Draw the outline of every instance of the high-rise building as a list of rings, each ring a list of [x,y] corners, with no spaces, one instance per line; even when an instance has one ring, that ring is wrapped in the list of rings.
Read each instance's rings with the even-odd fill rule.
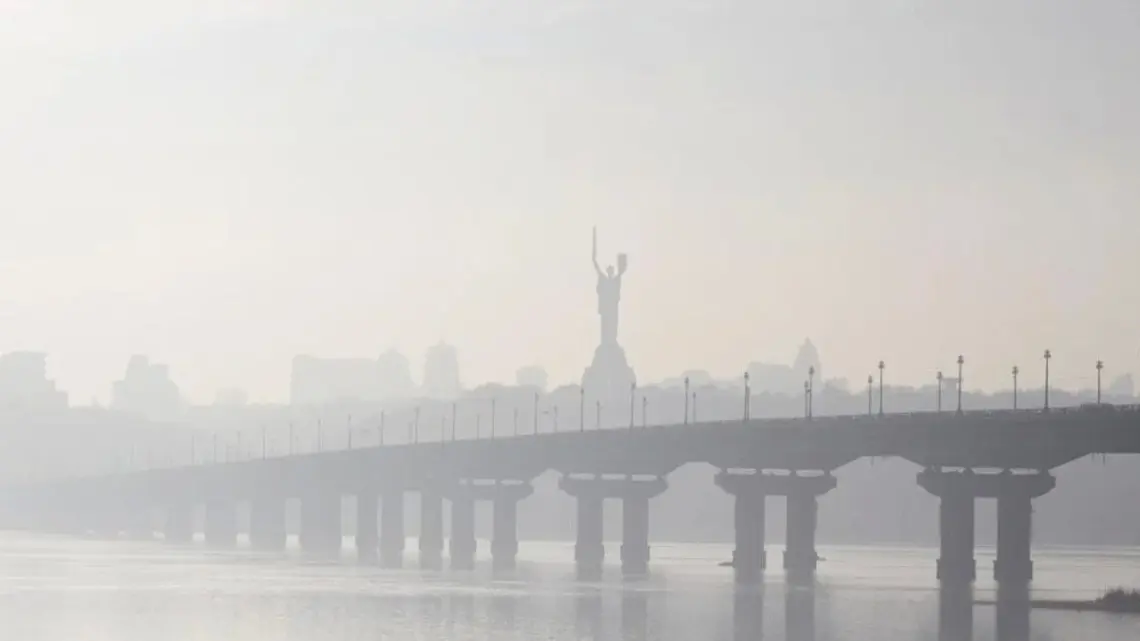
[[[425,358],[424,373],[422,391],[426,397],[442,399],[453,398],[459,395],[462,389],[460,379],[457,350],[452,346],[442,342],[428,349]]]
[[[170,377],[168,367],[164,364],[151,363],[147,356],[135,355],[129,359],[126,372],[122,380],[113,383],[111,407],[118,410],[129,412],[157,420],[166,420],[176,417],[182,410],[183,404],[178,387]]]
[[[51,409],[68,407],[67,393],[56,389],[55,383],[47,378],[46,354],[37,352],[10,352],[0,356],[0,407],[30,409]]]

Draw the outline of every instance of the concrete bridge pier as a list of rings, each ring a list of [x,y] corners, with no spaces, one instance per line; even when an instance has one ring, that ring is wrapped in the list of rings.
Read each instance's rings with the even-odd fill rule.
[[[975,542],[975,499],[978,483],[977,477],[972,471],[956,472],[937,471],[932,469],[919,473],[919,485],[940,499],[940,554],[937,564],[937,579],[948,584],[968,584],[976,579]]]
[[[286,499],[281,496],[260,496],[255,498],[250,502],[249,515],[249,537],[251,545],[256,549],[270,551],[280,551],[285,549],[287,536],[286,527]]]
[[[735,546],[732,563],[737,579],[744,583],[758,579],[766,568],[765,532],[766,522],[766,506],[767,490],[764,486],[762,475],[750,474],[731,474],[723,470],[715,478],[715,482],[720,488],[734,496],[734,507]]]
[[[463,490],[464,486],[460,486],[451,496],[451,508],[452,512],[451,523],[451,537],[449,545],[450,562],[452,569],[461,570],[473,570],[477,549],[477,542],[475,536],[475,500],[472,494]]]
[[[575,554],[579,575],[586,580],[600,578],[604,560],[603,529],[603,503],[606,498],[618,498],[622,500],[622,534],[621,557],[623,575],[636,576],[647,574],[650,556],[649,537],[649,500],[667,489],[667,482],[662,476],[647,480],[630,477],[616,478],[563,476],[559,487],[578,500],[578,518]]]
[[[300,545],[305,553],[322,557],[334,557],[340,554],[342,541],[341,500],[339,494],[320,492],[301,497]]]
[[[370,563],[376,561],[379,541],[378,524],[379,495],[374,491],[366,489],[358,492],[356,496],[356,532],[354,540],[358,558],[361,562]]]
[[[216,498],[208,501],[205,506],[205,513],[204,532],[206,543],[211,546],[218,547],[232,547],[236,545],[237,533],[237,514],[236,503],[230,499]]]
[[[1054,476],[1043,472],[1017,473],[1007,470],[1000,473],[978,473],[972,470],[951,471],[929,468],[918,475],[919,485],[941,499],[940,520],[941,552],[938,564],[938,577],[945,583],[970,583],[975,577],[974,544],[974,499],[979,498],[996,499],[998,504],[998,534],[997,557],[992,568],[997,581],[1012,584],[1027,583],[1033,579],[1033,564],[1031,558],[1032,500],[1052,490],[1055,485]]]
[[[818,511],[818,497],[836,487],[836,479],[829,474],[814,476],[791,475],[787,477],[789,485],[786,495],[786,547],[783,560],[787,579],[794,583],[810,582],[814,577],[819,558],[816,548],[816,535]]]
[[[518,503],[532,494],[534,488],[528,483],[498,483],[494,486],[493,505],[493,530],[491,548],[493,569],[501,571],[515,569],[518,549],[517,524]]]
[[[443,502],[442,495],[433,488],[425,488],[420,491],[420,531],[418,544],[420,555],[419,563],[421,568],[431,570],[442,570],[443,532]]]
[[[192,542],[194,534],[194,505],[189,502],[172,502],[166,506],[164,511],[163,536],[165,542],[183,544]]]
[[[1015,584],[1027,583],[1033,579],[1033,563],[1031,557],[1032,525],[1032,499],[1043,495],[1055,487],[1055,478],[1048,473],[1018,474],[1003,473],[999,475],[997,551],[997,558],[994,562],[994,579],[1001,583]]]
[[[395,569],[403,567],[403,558],[405,547],[404,493],[402,489],[385,491],[381,500],[380,558],[383,567]]]

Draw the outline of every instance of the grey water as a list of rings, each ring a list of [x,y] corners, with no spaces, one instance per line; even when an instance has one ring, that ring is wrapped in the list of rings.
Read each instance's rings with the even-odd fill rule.
[[[402,571],[357,564],[348,551],[339,562],[311,563],[294,550],[271,556],[241,549],[219,553],[200,546],[174,547],[158,542],[107,541],[0,533],[0,638],[27,641],[248,641],[268,639],[298,641],[364,640],[375,641],[545,640],[679,641],[684,640],[891,640],[1110,641],[1139,638],[1140,618],[1100,613],[1030,611],[1021,598],[1015,606],[970,605],[973,599],[996,599],[995,585],[986,579],[993,556],[981,551],[978,560],[979,580],[971,595],[950,595],[939,590],[934,577],[935,549],[820,547],[824,559],[815,586],[788,588],[779,569],[781,549],[769,547],[770,570],[761,586],[736,586],[730,570],[717,565],[732,555],[728,545],[654,543],[651,577],[635,581],[623,581],[615,563],[601,582],[580,582],[574,576],[572,543],[521,542],[519,568],[508,575],[494,575],[487,564],[470,573],[420,572],[411,553]],[[1140,585],[1140,549],[1038,550],[1032,598],[1092,598],[1111,585]]]

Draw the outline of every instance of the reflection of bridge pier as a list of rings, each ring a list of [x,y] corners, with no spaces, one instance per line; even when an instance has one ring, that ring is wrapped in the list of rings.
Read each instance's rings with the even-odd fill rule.
[[[723,471],[716,475],[716,484],[735,497],[735,547],[733,563],[738,579],[748,581],[757,579],[766,567],[766,554],[764,546],[766,497],[770,495],[786,496],[787,530],[784,566],[790,581],[796,582],[811,581],[819,561],[815,545],[816,535],[818,497],[836,487],[836,480],[831,474],[802,475],[795,473],[784,474],[754,473],[731,473]]]
[[[621,557],[623,575],[634,576],[647,574],[650,555],[649,539],[649,500],[663,492],[668,487],[664,478],[656,477],[648,480],[632,477],[617,478],[565,476],[560,480],[560,488],[578,500],[578,518],[575,557],[581,577],[586,578],[600,578],[604,557],[602,504],[605,498],[620,498],[622,502],[622,534]]]
[[[968,582],[956,582],[943,580],[939,593],[939,641],[972,641],[973,635],[974,593],[972,583]]]
[[[623,641],[645,641],[648,636],[648,627],[649,617],[648,596],[646,592],[634,589],[627,589],[622,592],[621,603],[621,624]]]
[[[789,641],[815,641],[815,608],[816,592],[813,587],[788,587],[785,598],[785,638]]]
[[[737,585],[734,591],[733,614],[733,641],[759,641],[763,636],[763,627],[764,587],[762,583],[754,585]]]
[[[941,499],[940,520],[941,539],[938,578],[945,583],[970,583],[975,577],[974,540],[974,504],[976,498],[992,498],[998,501],[998,533],[997,558],[994,563],[994,579],[1003,584],[1028,583],[1034,574],[1031,553],[1032,513],[1031,500],[1052,490],[1056,482],[1052,475],[1040,472],[1017,474],[1009,472],[983,474],[968,470],[962,472],[927,469],[918,475],[919,485]]]

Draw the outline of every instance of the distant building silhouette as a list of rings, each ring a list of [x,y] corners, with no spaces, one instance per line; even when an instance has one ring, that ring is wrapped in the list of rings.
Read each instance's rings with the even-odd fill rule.
[[[51,409],[68,407],[68,398],[66,392],[57,390],[55,383],[47,378],[46,369],[46,354],[35,352],[10,352],[0,356],[0,407],[32,409]]]
[[[452,346],[442,342],[428,349],[425,357],[425,361],[422,393],[427,397],[443,399],[453,398],[460,394],[462,388],[460,380],[457,350]]]
[[[414,395],[415,385],[412,377],[409,359],[399,351],[390,349],[377,359],[376,364],[379,379],[378,400],[406,399]]]
[[[137,355],[130,357],[125,375],[122,380],[113,383],[111,408],[133,413],[149,418],[162,420],[171,418],[179,413],[182,408],[182,402],[178,386],[170,379],[168,367],[163,364],[152,364],[146,356]]]
[[[795,396],[802,393],[804,382],[808,380],[810,368],[815,367],[814,379],[818,389],[822,388],[821,384],[824,380],[824,373],[818,351],[809,338],[801,345],[791,366],[758,362],[751,363],[747,368],[753,390]]]
[[[215,406],[224,407],[240,407],[248,404],[248,395],[243,389],[232,388],[218,390],[216,394],[214,404]]]
[[[544,368],[536,365],[534,366],[527,366],[519,369],[516,374],[516,384],[519,386],[528,386],[537,388],[541,391],[545,391],[548,383],[548,375]]]
[[[1132,374],[1125,374],[1114,379],[1105,391],[1108,395],[1120,397],[1126,397],[1131,398],[1134,394],[1134,384]]]

